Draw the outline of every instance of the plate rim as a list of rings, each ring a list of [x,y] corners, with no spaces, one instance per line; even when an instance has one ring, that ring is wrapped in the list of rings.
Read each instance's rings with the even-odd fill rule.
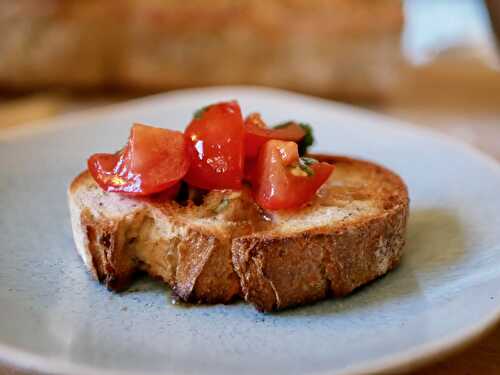
[[[176,97],[180,100],[194,96],[219,93],[223,95],[229,91],[244,93],[261,94],[299,101],[305,101],[311,104],[321,105],[333,111],[340,111],[348,116],[377,118],[381,122],[390,124],[405,132],[435,139],[458,148],[463,152],[489,166],[491,170],[500,175],[500,163],[496,159],[462,140],[430,128],[418,126],[413,123],[352,105],[284,90],[257,86],[214,86],[203,88],[193,88],[170,91],[91,109],[85,109],[39,121],[29,122],[20,126],[0,129],[0,142],[33,136],[43,133],[79,126],[84,120],[101,116],[130,107],[136,107],[147,103],[165,101]],[[422,344],[390,356],[383,356],[359,365],[350,366],[340,370],[329,370],[313,373],[320,375],[334,374],[339,375],[358,375],[386,371],[390,372],[415,369],[435,361],[439,357],[444,358],[477,340],[491,330],[500,319],[500,303],[498,303],[487,316],[457,332],[434,341]],[[68,360],[56,359],[49,359],[45,356],[10,346],[0,342],[0,364],[10,366],[14,369],[30,370],[35,373],[89,375],[151,375],[157,372],[137,372],[110,370],[75,363]],[[177,371],[168,373],[174,375]]]

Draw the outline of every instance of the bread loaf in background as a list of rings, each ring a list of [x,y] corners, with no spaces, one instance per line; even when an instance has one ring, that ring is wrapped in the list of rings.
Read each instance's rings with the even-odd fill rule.
[[[0,90],[29,90],[52,87],[64,87],[76,89],[97,89],[112,87],[134,91],[150,92],[182,87],[229,84],[252,84],[274,86],[318,95],[360,99],[382,98],[397,77],[401,58],[399,41],[403,22],[402,6],[400,0],[191,0],[187,1],[169,0],[0,0]]]

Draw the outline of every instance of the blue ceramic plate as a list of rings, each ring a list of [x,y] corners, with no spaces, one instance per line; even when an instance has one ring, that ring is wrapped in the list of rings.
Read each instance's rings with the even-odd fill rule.
[[[406,368],[426,361],[474,338],[499,319],[500,308],[500,169],[497,163],[464,144],[406,124],[348,106],[274,90],[238,87],[175,92],[94,111],[60,117],[51,121],[0,132],[0,359],[12,366],[59,374],[352,374]],[[171,305],[169,291],[162,284],[141,280],[127,293],[113,294],[91,279],[77,255],[72,239],[65,191],[72,178],[85,167],[85,160],[91,153],[119,148],[127,137],[132,121],[139,121],[182,130],[195,110],[209,103],[234,98],[239,100],[245,112],[260,111],[271,123],[291,119],[304,120],[314,125],[317,140],[316,151],[351,155],[379,162],[399,173],[410,188],[411,208],[405,257],[398,269],[346,298],[327,301],[277,314],[260,314],[244,303],[186,308]]]

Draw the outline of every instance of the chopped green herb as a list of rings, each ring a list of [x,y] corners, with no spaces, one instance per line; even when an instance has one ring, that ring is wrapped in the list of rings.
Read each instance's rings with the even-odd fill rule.
[[[309,124],[303,123],[299,123],[299,126],[305,131],[305,135],[302,139],[298,144],[299,151],[299,155],[302,156],[306,154],[307,152],[308,147],[310,147],[314,142],[313,130],[311,126]]]
[[[205,106],[195,111],[193,115],[193,118],[198,120],[202,118],[203,115],[210,106]]]
[[[317,162],[315,159],[309,158],[305,158],[301,157],[300,159],[299,157],[299,164],[298,164],[301,170],[305,172],[308,176],[310,176],[314,175],[314,170],[309,166]]]
[[[300,159],[302,163],[307,164],[305,165],[309,166],[313,164],[318,163],[318,161],[316,159],[308,157],[301,157]]]
[[[305,135],[302,139],[298,144],[299,155],[302,156],[306,154],[308,147],[314,143],[313,129],[309,124],[303,123],[298,123],[298,125],[305,131]],[[297,124],[296,122],[292,121],[288,121],[277,125],[273,127],[277,129],[285,128],[293,124]]]
[[[216,214],[220,213],[226,209],[229,205],[230,201],[231,200],[226,197],[223,198],[223,199],[214,210],[214,211]]]
[[[296,122],[290,121],[289,121],[282,123],[274,126],[273,128],[276,129],[286,128],[287,127],[294,124]]]

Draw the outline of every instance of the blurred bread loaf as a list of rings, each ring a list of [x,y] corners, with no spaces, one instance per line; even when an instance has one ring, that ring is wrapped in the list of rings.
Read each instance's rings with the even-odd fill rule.
[[[403,23],[402,6],[399,0],[187,0],[84,0],[0,0],[0,29],[3,35],[0,41],[0,89],[28,90],[55,86],[81,89],[115,87],[149,92],[181,87],[223,84],[254,84],[275,86],[314,94],[350,98],[377,98],[384,95],[397,75],[400,58],[399,38]]]

